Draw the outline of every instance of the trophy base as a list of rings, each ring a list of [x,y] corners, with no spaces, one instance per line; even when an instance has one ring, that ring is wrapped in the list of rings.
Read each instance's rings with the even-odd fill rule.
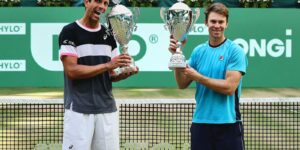
[[[177,68],[186,68],[186,63],[180,64],[172,64],[170,62],[168,68],[171,70],[175,70]]]
[[[133,61],[129,66],[116,68],[114,71],[114,74],[117,76],[123,73],[125,73],[137,71],[137,67]]]
[[[170,70],[174,70],[176,68],[186,68],[186,64],[187,66],[185,56],[180,53],[176,53],[174,54],[173,54],[170,60],[168,67]]]

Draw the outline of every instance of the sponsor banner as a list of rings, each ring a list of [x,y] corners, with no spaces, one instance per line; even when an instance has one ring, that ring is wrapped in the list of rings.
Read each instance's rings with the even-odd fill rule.
[[[0,72],[18,71],[26,71],[26,60],[0,60]]]
[[[26,34],[26,24],[24,23],[0,23],[0,35],[22,35]]]
[[[169,31],[163,28],[164,24],[162,23],[137,23],[138,28],[134,33],[132,39],[128,44],[129,52],[135,60],[137,66],[142,66],[139,71],[170,71],[167,66],[171,55],[167,50],[169,45],[164,40],[169,38]],[[53,55],[59,55],[57,54],[53,54],[53,45],[54,41],[53,36],[57,36],[63,28],[67,23],[31,23],[31,50],[32,56],[35,61],[38,65],[46,70],[53,71],[63,71],[62,65],[59,59],[53,60]],[[208,35],[207,29],[204,24],[196,24],[194,27],[198,29],[191,29],[194,31],[191,31],[192,35]],[[144,32],[150,29],[151,29],[151,32]]]
[[[84,12],[84,8],[73,7],[67,8],[29,8],[23,7],[19,8],[0,8],[0,63],[0,87],[30,86],[45,87],[63,87],[63,67],[59,58],[58,35],[63,27],[79,18],[81,18]],[[243,81],[243,87],[300,87],[300,79],[299,81],[300,71],[296,67],[300,62],[300,43],[296,41],[300,38],[300,20],[294,19],[298,17],[300,9],[255,9],[233,8],[230,11],[229,25],[225,33],[226,38],[230,39],[242,47],[247,55],[249,67]],[[168,65],[171,55],[168,50],[169,40],[170,34],[160,17],[160,8],[141,8],[141,14],[138,20],[137,29],[133,34],[132,39],[129,43],[129,53],[134,59],[140,70],[139,74],[120,82],[114,84],[115,87],[176,87],[176,83],[174,77],[173,72],[168,69]],[[196,46],[208,40],[208,30],[204,23],[203,9],[201,9],[201,14],[200,18],[195,25],[191,28],[187,38],[187,42],[182,51],[188,60],[192,51]],[[20,14],[18,15],[9,16],[4,14],[13,14]],[[105,17],[102,17],[102,21],[105,21]],[[22,78],[18,77],[22,74]]]

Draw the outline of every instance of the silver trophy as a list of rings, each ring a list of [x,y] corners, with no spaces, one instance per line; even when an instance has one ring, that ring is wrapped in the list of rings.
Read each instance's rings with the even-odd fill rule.
[[[178,0],[178,2],[174,4],[166,11],[166,8],[161,8],[160,13],[162,19],[165,23],[165,28],[169,30],[170,33],[177,42],[177,47],[176,51],[172,56],[169,63],[168,67],[172,70],[176,68],[185,68],[186,66],[186,61],[185,57],[182,53],[182,43],[186,38],[189,31],[195,22],[196,22],[200,15],[200,10],[201,9],[197,8],[193,11],[196,13],[193,13],[192,9],[188,7],[185,3],[181,2],[184,0]]]
[[[110,29],[114,36],[116,40],[119,44],[121,48],[121,53],[128,53],[128,44],[131,39],[132,35],[132,32],[136,30],[136,22],[139,11],[137,8],[135,11],[136,15],[134,16],[132,12],[126,7],[120,4],[120,0],[114,0],[112,1],[116,4],[107,15],[107,22],[109,26],[108,29]],[[131,64],[129,66],[125,67],[121,67],[116,69],[115,72],[117,75],[123,72],[130,72],[138,70],[132,58]]]

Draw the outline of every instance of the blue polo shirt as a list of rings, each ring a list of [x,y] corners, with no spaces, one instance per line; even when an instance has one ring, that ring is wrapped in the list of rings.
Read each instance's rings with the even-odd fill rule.
[[[225,79],[226,71],[240,71],[244,75],[246,72],[247,63],[247,59],[244,52],[242,48],[227,38],[223,43],[216,47],[209,46],[211,45],[207,42],[198,46],[194,49],[188,62],[190,66],[196,70],[203,75],[207,77],[220,80]],[[234,123],[241,120],[241,117],[239,109],[239,102],[241,90],[242,80],[241,80],[236,91],[234,95],[225,95],[214,91],[197,82],[196,85],[196,92],[195,96],[196,102],[196,108],[193,117],[193,122],[196,123],[222,124],[227,123]]]

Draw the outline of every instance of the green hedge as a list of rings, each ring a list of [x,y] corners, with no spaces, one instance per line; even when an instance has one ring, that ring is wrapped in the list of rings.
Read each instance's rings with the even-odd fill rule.
[[[272,7],[272,3],[276,7],[280,7],[280,3],[283,7],[299,7],[300,5],[300,0],[184,0],[185,3],[191,7],[206,7],[213,3],[214,2],[222,2],[230,7],[256,8],[267,8]],[[0,0],[0,7],[8,7],[29,6],[52,7],[64,7],[79,6],[83,6],[83,2],[79,0]],[[168,7],[174,3],[178,1],[176,0],[122,0],[122,4],[131,7],[162,7],[160,6]],[[110,6],[112,6],[112,0],[109,1],[111,2]]]
[[[73,2],[73,0],[39,0],[37,3],[37,5],[41,6],[52,7],[68,7],[72,6]]]
[[[0,0],[0,7],[18,7],[23,5],[21,4],[24,4],[30,6],[39,6],[44,7],[42,6],[49,7],[68,7],[72,6],[73,2],[73,0]]]
[[[0,0],[0,7],[13,7],[20,6],[20,1],[22,0]]]

